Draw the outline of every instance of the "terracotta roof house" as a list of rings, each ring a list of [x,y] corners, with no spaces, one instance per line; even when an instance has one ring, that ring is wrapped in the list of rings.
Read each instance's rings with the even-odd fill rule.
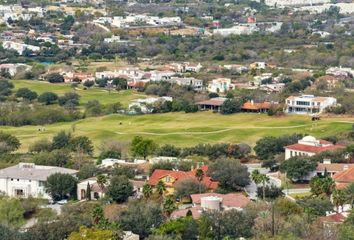
[[[333,88],[337,86],[339,84],[342,79],[339,77],[334,76],[330,75],[325,75],[323,76],[322,76],[316,79],[316,82],[317,84],[321,82],[326,82],[329,88]]]
[[[210,211],[225,211],[233,209],[240,210],[250,202],[250,198],[247,197],[240,193],[219,194],[215,193],[204,193],[202,194],[193,194],[191,195],[193,206],[187,209],[180,209],[175,211],[171,214],[171,218],[175,219],[181,217],[185,217],[189,210],[192,214],[193,218],[198,219],[203,212]]]
[[[318,176],[323,176],[326,171],[328,175],[332,177],[337,173],[347,170],[350,168],[354,167],[354,164],[340,163],[331,163],[331,160],[327,159],[325,159],[324,158],[323,163],[318,163],[316,170]]]
[[[172,194],[175,186],[179,181],[190,178],[195,179],[196,179],[195,175],[196,173],[196,169],[187,172],[183,171],[165,170],[159,169],[155,169],[148,181],[148,184],[155,186],[160,180],[163,181],[166,186],[168,194]],[[205,175],[202,181],[202,182],[206,187],[209,190],[215,190],[218,186],[218,182],[213,180],[212,179],[211,177],[207,176],[208,166],[204,166],[202,167],[201,168]]]
[[[91,191],[91,198],[92,200],[101,198],[102,197],[105,195],[106,190],[105,188],[101,188],[97,182],[97,178],[96,177],[92,177],[81,181],[77,184],[77,196],[78,200],[85,200],[87,196],[87,187],[89,184]]]
[[[103,188],[97,183],[97,179],[96,177],[92,177],[81,181],[77,184],[77,196],[78,200],[85,200],[86,198],[88,185],[90,186],[91,192],[91,200],[96,200],[105,196],[106,192],[106,187],[108,183]],[[145,184],[145,181],[131,180],[129,180],[133,187],[134,195],[136,197],[140,197],[142,194],[143,185]]]
[[[352,183],[354,183],[354,167],[352,167],[348,169],[335,174],[333,177],[334,181],[335,181],[336,185],[337,188],[341,189],[345,188]]]
[[[311,136],[305,136],[305,137],[298,141],[298,143],[290,145],[284,147],[285,149],[285,160],[295,156],[313,156],[319,153],[327,151],[333,151],[346,148],[344,147],[346,146],[338,144],[334,144],[328,141],[324,140],[318,140],[315,138]]]
[[[241,106],[241,109],[246,112],[251,112],[264,113],[268,112],[268,110],[273,106],[277,104],[269,102],[256,103],[253,101],[249,101],[245,103]]]

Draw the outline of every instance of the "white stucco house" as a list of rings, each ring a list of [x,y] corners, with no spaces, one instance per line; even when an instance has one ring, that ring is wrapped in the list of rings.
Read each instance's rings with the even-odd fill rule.
[[[0,191],[11,197],[22,197],[26,198],[30,196],[44,198],[48,199],[52,198],[45,192],[44,184],[48,177],[53,174],[57,173],[68,174],[75,176],[77,172],[76,170],[59,167],[52,166],[48,166],[36,165],[33,163],[18,163],[20,164],[0,170]]]
[[[293,114],[318,114],[322,112],[327,108],[332,106],[336,106],[337,102],[336,98],[330,97],[316,97],[313,95],[304,95],[300,96],[291,96],[286,99],[285,104],[286,102],[286,107],[285,112]]]
[[[231,83],[231,79],[227,78],[217,78],[219,79],[214,79],[208,86],[207,91],[208,89],[208,92],[220,93],[224,93],[228,91],[233,88],[233,85]]]
[[[338,144],[334,144],[328,141],[320,139],[318,141],[315,137],[311,136],[305,136],[304,138],[300,139],[297,143],[283,147],[285,148],[285,160],[287,160],[292,157],[299,156],[313,156],[319,153],[327,151],[333,151],[345,148],[345,146],[343,145]]]

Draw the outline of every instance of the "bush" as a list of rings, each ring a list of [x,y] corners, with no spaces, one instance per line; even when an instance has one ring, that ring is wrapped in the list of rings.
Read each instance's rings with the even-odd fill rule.
[[[54,83],[60,83],[64,82],[64,78],[61,74],[57,73],[51,73],[47,75],[46,78],[49,81],[47,82]]]

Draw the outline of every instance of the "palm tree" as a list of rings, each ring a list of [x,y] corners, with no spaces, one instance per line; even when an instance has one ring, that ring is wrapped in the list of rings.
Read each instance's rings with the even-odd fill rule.
[[[350,145],[348,145],[345,150],[345,151],[347,155],[347,163],[350,163],[354,158],[354,144]]]
[[[262,187],[263,195],[262,193],[263,197],[262,195],[263,200],[265,200],[265,186],[268,181],[269,183],[269,177],[264,174],[261,174],[257,169],[253,171],[252,170],[251,176],[252,180],[258,185],[258,184],[262,183]]]
[[[351,208],[353,208],[354,206],[354,183],[351,183],[345,190],[346,197],[348,202],[351,204]]]
[[[108,181],[106,176],[101,174],[99,175],[97,175],[96,179],[97,183],[100,187],[103,191],[105,188],[106,183],[107,185],[107,181]]]
[[[163,181],[161,180],[157,183],[156,188],[156,189],[160,197],[162,197],[165,191],[166,191],[166,187]]]
[[[168,196],[170,197],[167,197],[163,203],[163,208],[165,213],[167,217],[169,217],[173,211],[177,209],[175,202],[172,196]]]
[[[333,203],[336,207],[337,208],[337,212],[339,212],[339,207],[341,206],[343,210],[343,205],[345,204],[346,200],[346,196],[344,190],[336,189],[335,189],[332,194],[332,199]]]
[[[143,190],[143,194],[146,199],[149,199],[151,197],[153,189],[152,190],[152,186],[146,183],[147,184],[144,184],[143,188],[142,192]]]
[[[199,168],[199,169],[196,170],[195,176],[199,182],[199,194],[201,194],[201,183],[204,177],[204,172],[203,170]]]

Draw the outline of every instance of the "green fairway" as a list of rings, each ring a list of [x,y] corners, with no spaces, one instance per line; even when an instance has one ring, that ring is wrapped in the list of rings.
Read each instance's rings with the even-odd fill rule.
[[[28,145],[39,139],[45,138],[49,139],[60,130],[71,131],[75,129],[74,135],[84,135],[90,137],[97,148],[103,140],[112,139],[124,141],[130,141],[134,136],[139,135],[155,140],[159,144],[174,144],[180,146],[191,146],[201,143],[214,143],[229,142],[236,143],[245,142],[253,146],[258,139],[265,136],[277,136],[285,134],[300,133],[313,135],[317,137],[329,136],[337,133],[350,130],[354,122],[354,118],[349,119],[329,118],[324,118],[320,121],[313,123],[308,116],[294,116],[272,117],[261,114],[246,114],[222,115],[210,112],[201,112],[193,114],[175,113],[133,116],[119,115],[113,115],[96,118],[91,118],[85,119],[72,123],[62,123],[45,126],[45,131],[39,131],[39,126],[7,127],[0,127],[0,129],[15,135],[21,140],[22,144],[21,150],[26,152]]]
[[[14,86],[15,84],[15,89],[24,88],[28,88],[35,91],[39,94],[49,91],[53,92],[59,95],[63,95],[67,92],[75,92],[81,96],[80,100],[80,104],[84,104],[91,100],[98,100],[102,104],[109,104],[119,102],[126,106],[131,102],[129,101],[136,99],[145,97],[145,95],[132,90],[125,90],[119,91],[112,90],[110,94],[106,89],[100,88],[93,88],[85,90],[83,89],[82,85],[75,90],[71,88],[70,84],[53,84],[43,81],[19,80],[13,80]]]

